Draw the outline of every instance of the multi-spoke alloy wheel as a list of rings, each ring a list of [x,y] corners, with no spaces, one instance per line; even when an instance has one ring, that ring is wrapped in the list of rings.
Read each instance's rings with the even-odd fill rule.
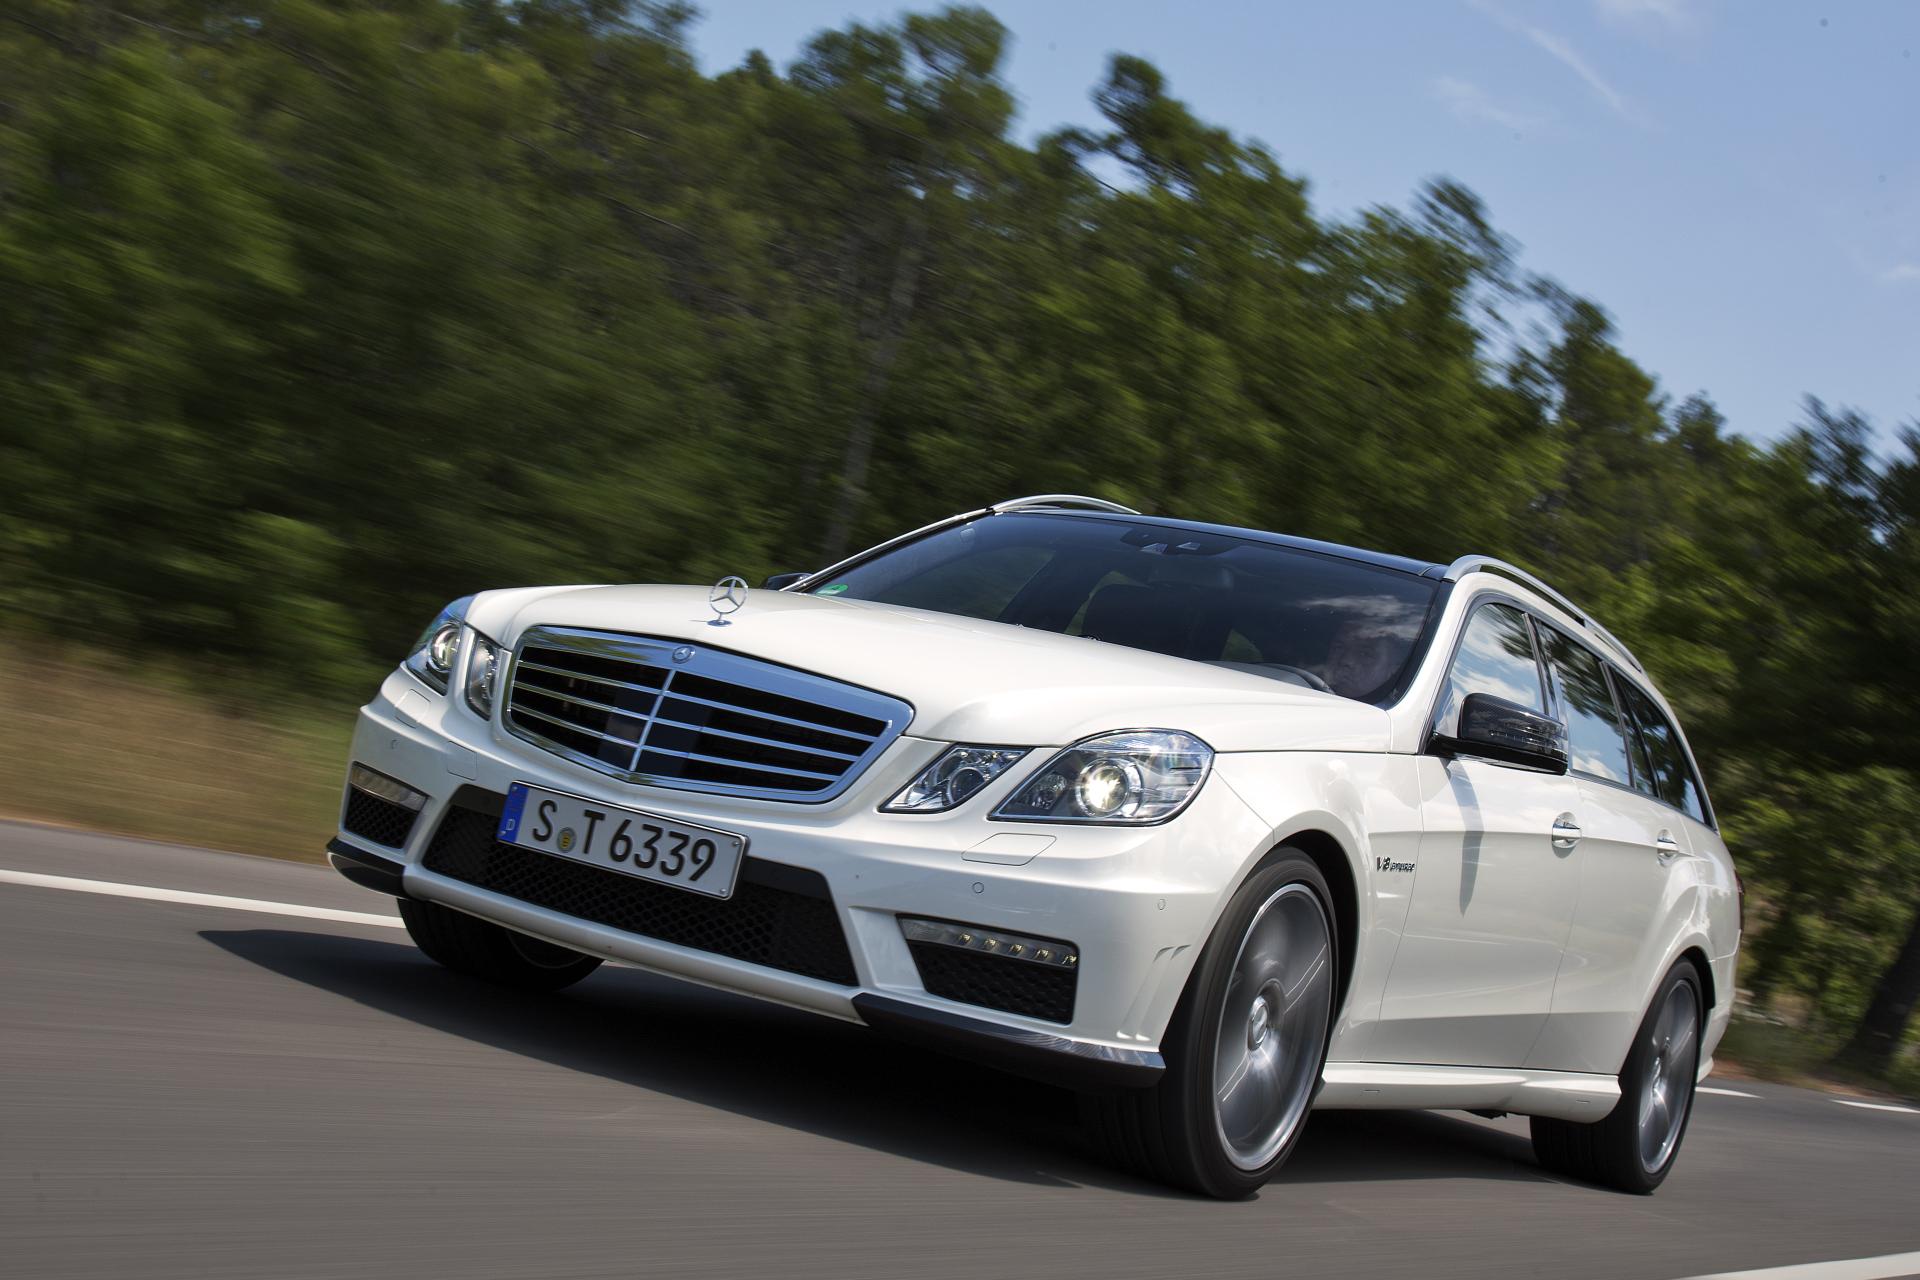
[[[1655,1022],[1650,1046],[1653,1056],[1639,1102],[1638,1129],[1641,1168],[1652,1174],[1664,1169],[1679,1141],[1687,1116],[1698,1060],[1698,1000],[1692,985],[1681,983],[1671,986]]]
[[[1531,1123],[1534,1150],[1542,1165],[1558,1172],[1643,1195],[1657,1188],[1672,1169],[1689,1119],[1700,1058],[1700,1037],[1705,1005],[1699,972],[1684,959],[1666,975],[1641,1024],[1620,1075],[1620,1102],[1599,1122],[1585,1124],[1536,1116]]]
[[[1280,887],[1263,903],[1241,942],[1221,1007],[1213,1064],[1213,1110],[1218,1133],[1232,1162],[1241,1169],[1256,1170],[1270,1162],[1305,1115],[1318,1079],[1332,997],[1332,931],[1325,912],[1311,887],[1297,882]]]
[[[1327,882],[1311,858],[1283,848],[1245,882],[1232,898],[1197,962],[1162,1044],[1167,1073],[1153,1089],[1087,1100],[1091,1117],[1115,1158],[1149,1176],[1213,1196],[1241,1198],[1257,1190],[1284,1162],[1302,1132],[1324,1065],[1339,986],[1339,947]]]

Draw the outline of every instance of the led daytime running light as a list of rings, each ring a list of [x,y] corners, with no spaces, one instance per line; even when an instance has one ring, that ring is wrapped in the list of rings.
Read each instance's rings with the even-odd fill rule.
[[[1073,943],[1039,938],[983,927],[926,919],[902,917],[898,920],[903,936],[910,942],[927,943],[1059,968],[1076,968],[1079,961],[1079,950]]]

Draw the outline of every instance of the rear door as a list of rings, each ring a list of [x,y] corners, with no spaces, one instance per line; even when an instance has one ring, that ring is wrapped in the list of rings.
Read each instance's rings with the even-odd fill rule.
[[[1617,1073],[1626,1047],[1645,1010],[1641,1007],[1667,939],[1659,925],[1670,916],[1676,897],[1691,889],[1689,811],[1704,817],[1699,788],[1673,726],[1657,704],[1616,668],[1605,668],[1628,760],[1628,780],[1590,775],[1581,778],[1585,829],[1580,848],[1581,893],[1547,1029],[1529,1065],[1553,1069]]]
[[[1522,1066],[1544,1027],[1578,889],[1578,873],[1568,850],[1555,847],[1554,825],[1574,821],[1578,786],[1572,779],[1482,760],[1425,755],[1416,760],[1424,828],[1418,852],[1405,931],[1390,974],[1369,1057],[1378,1061],[1489,1066]],[[1547,693],[1528,615],[1508,603],[1478,604],[1466,623],[1434,721],[1439,732],[1451,733],[1461,700],[1469,693],[1488,692],[1546,713]]]

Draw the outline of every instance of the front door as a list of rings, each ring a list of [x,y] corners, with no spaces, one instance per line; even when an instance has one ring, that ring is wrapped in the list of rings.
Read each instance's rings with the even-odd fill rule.
[[[1426,756],[1417,761],[1423,824],[1405,930],[1389,978],[1369,1058],[1391,1062],[1484,1066],[1523,1066],[1549,1015],[1556,976],[1579,894],[1578,865],[1553,828],[1578,823],[1579,788],[1575,779],[1480,760]],[[1518,609],[1498,602],[1479,605],[1469,617],[1434,721],[1438,732],[1451,734],[1461,700],[1469,693],[1487,692],[1546,713],[1547,703],[1530,619]]]

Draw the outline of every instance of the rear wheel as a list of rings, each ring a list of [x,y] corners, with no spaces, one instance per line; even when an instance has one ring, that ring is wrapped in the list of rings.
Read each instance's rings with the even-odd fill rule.
[[[582,980],[601,965],[601,959],[519,933],[432,902],[403,897],[399,902],[400,913],[410,935],[424,953],[444,967],[503,985],[534,991],[555,991]]]
[[[1331,1029],[1338,953],[1327,882],[1310,859],[1289,849],[1251,877],[1236,893],[1197,964],[1162,1045],[1168,1071],[1153,1089],[1086,1100],[1096,1132],[1119,1162],[1160,1181],[1223,1199],[1252,1195],[1283,1164],[1299,1138],[1322,1072]]]
[[[1704,1006],[1698,973],[1684,960],[1667,975],[1640,1026],[1620,1077],[1621,1100],[1607,1117],[1590,1125],[1538,1116],[1531,1120],[1532,1143],[1540,1163],[1553,1171],[1637,1194],[1649,1194],[1664,1181],[1675,1161],[1690,1115],[1700,1054],[1700,1031]]]

